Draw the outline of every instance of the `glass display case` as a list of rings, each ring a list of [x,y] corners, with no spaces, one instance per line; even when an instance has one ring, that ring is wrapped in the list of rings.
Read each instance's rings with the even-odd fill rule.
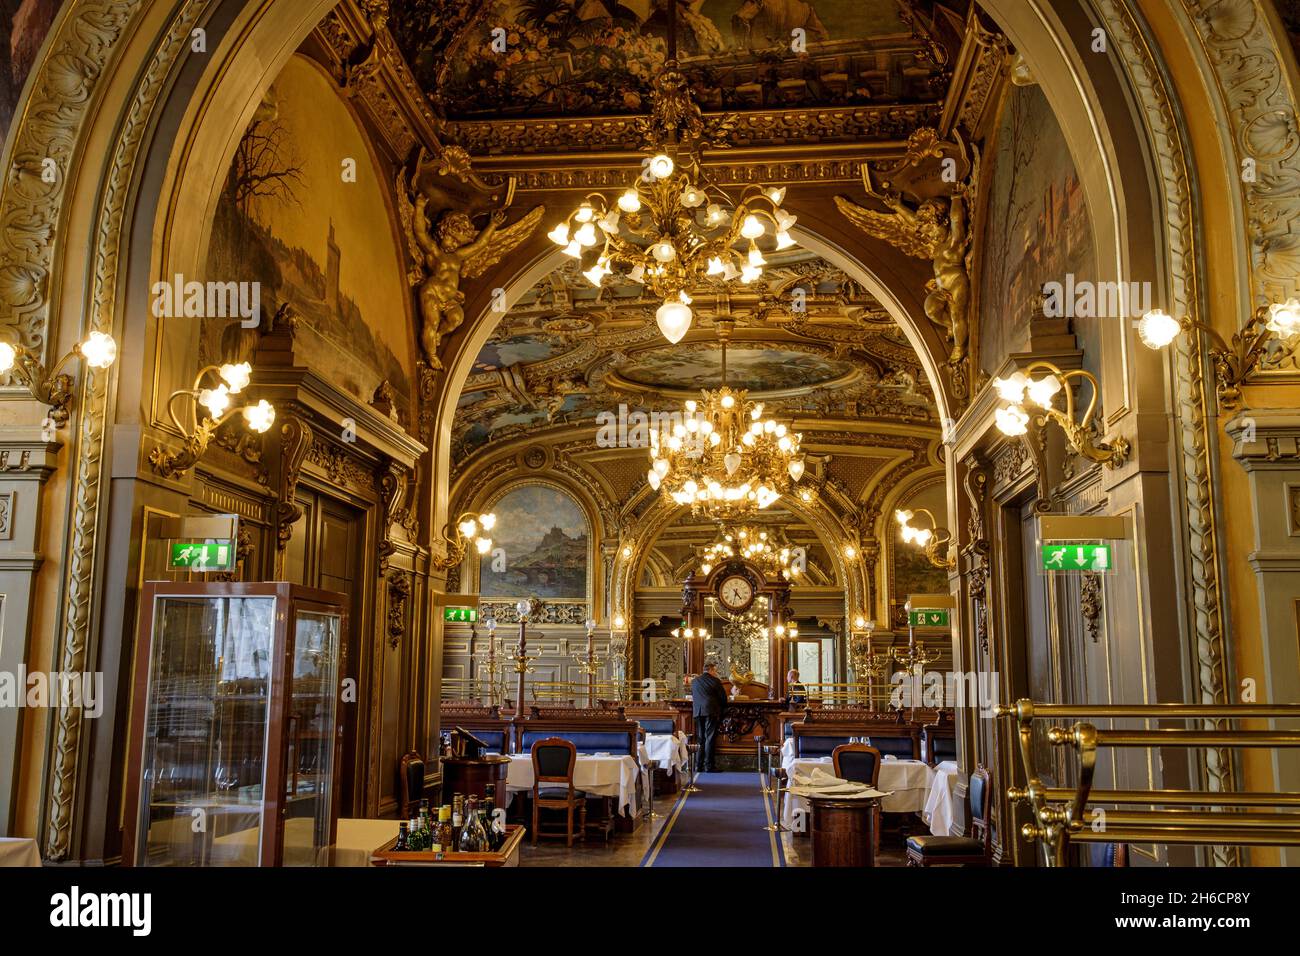
[[[142,591],[135,677],[124,856],[137,866],[317,866],[335,837],[342,735],[340,715],[342,655],[347,624],[345,595],[283,583],[148,583]]]

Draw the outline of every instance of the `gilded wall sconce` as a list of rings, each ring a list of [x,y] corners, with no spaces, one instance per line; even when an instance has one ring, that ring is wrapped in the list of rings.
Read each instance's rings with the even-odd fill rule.
[[[925,508],[916,508],[911,510],[897,510],[895,514],[903,541],[921,548],[933,567],[950,570],[956,567],[956,561],[946,556],[952,535],[947,529],[939,526],[934,514]],[[915,527],[910,523],[918,513],[927,517],[930,524],[929,528]]]
[[[1241,402],[1240,387],[1250,374],[1258,370],[1265,356],[1277,347],[1292,352],[1300,345],[1300,301],[1293,298],[1284,303],[1276,303],[1259,307],[1244,328],[1233,335],[1230,343],[1210,326],[1186,316],[1180,321],[1161,310],[1153,310],[1144,314],[1138,323],[1138,335],[1145,346],[1157,350],[1166,347],[1183,332],[1197,329],[1207,334],[1211,340],[1209,355],[1215,372],[1217,397],[1220,405],[1226,409],[1235,409]]]
[[[59,360],[51,369],[47,370],[32,351],[22,346],[0,341],[0,374],[7,374],[28,390],[35,400],[49,407],[49,418],[57,428],[65,425],[69,418],[68,407],[73,397],[73,380],[70,374],[59,371],[74,358],[80,357],[90,368],[105,369],[115,361],[117,346],[112,336],[93,330],[87,337]]]
[[[199,371],[190,389],[180,389],[170,394],[166,407],[173,424],[184,437],[183,447],[175,453],[157,445],[150,454],[149,461],[157,472],[168,478],[178,478],[201,458],[217,431],[236,414],[242,415],[247,428],[258,435],[267,432],[275,421],[275,409],[266,399],[239,407],[233,407],[231,396],[240,394],[250,382],[252,369],[248,362],[238,364],[210,365]],[[176,413],[176,401],[183,398],[189,400],[194,425],[188,428]],[[209,388],[203,385],[210,374],[219,380]]]
[[[1114,468],[1123,464],[1128,458],[1130,447],[1129,441],[1121,436],[1107,442],[1095,442],[1093,436],[1093,420],[1099,400],[1099,384],[1095,376],[1083,369],[1064,371],[1048,361],[1037,361],[1006,379],[994,378],[993,387],[1006,404],[995,412],[995,421],[1000,431],[1009,436],[1026,435],[1031,415],[1023,406],[1027,403],[1042,410],[1035,416],[1038,427],[1045,427],[1049,421],[1054,422],[1062,429],[1071,448],[1089,460]],[[1073,378],[1089,382],[1093,394],[1080,417],[1077,412],[1074,390],[1070,385]],[[1063,390],[1067,407],[1063,411],[1054,407],[1055,395]],[[1037,370],[1048,373],[1040,378],[1032,378]]]
[[[466,512],[460,516],[454,524],[449,523],[442,532],[446,547],[446,552],[444,556],[433,555],[430,560],[432,564],[440,570],[448,570],[462,562],[468,549],[469,542],[473,540],[478,555],[486,555],[492,549],[492,538],[487,534],[495,526],[496,516],[492,513],[477,514]]]

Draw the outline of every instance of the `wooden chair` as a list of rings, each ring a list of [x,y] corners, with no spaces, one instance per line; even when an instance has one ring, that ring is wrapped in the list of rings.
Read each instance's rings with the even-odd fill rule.
[[[855,743],[836,746],[832,754],[832,763],[835,777],[842,779],[868,785],[877,790],[882,757],[878,749],[864,744]],[[873,827],[875,850],[879,851],[881,836],[882,822],[880,802],[876,800],[873,809]]]
[[[923,725],[921,730],[922,752],[922,759],[932,767],[945,760],[955,760],[957,756],[955,726],[951,716],[945,717],[944,712],[940,712],[940,717],[936,722]]]
[[[977,767],[968,784],[969,830],[978,836],[959,837],[953,836],[919,835],[909,837],[907,841],[908,866],[956,865],[973,866],[989,866],[991,862],[991,795],[990,776],[986,768]]]
[[[409,751],[400,758],[399,767],[399,776],[401,819],[410,819],[418,814],[419,802],[423,795],[425,779],[425,763],[422,756],[416,751]]]
[[[532,829],[532,841],[535,846],[539,836],[560,836],[559,830],[543,833],[540,827],[540,810],[545,809],[566,810],[566,827],[564,833],[568,846],[572,846],[575,834],[574,822],[575,810],[579,816],[578,836],[584,834],[586,825],[586,794],[574,789],[573,781],[576,764],[576,746],[571,742],[555,736],[535,742],[530,749],[534,773]]]

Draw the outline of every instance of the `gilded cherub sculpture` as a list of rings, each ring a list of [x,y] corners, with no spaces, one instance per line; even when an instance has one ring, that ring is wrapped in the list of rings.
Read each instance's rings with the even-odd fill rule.
[[[479,231],[469,213],[457,208],[430,209],[430,203],[445,203],[443,190],[416,174],[408,180],[404,174],[398,178],[398,196],[402,221],[411,257],[416,266],[409,274],[411,283],[418,286],[421,331],[420,338],[426,362],[431,369],[439,370],[443,367],[438,354],[443,338],[463,325],[465,296],[461,289],[461,280],[477,278],[527,238],[540,222],[545,207],[539,205],[514,224],[503,227],[506,217],[504,207],[490,211],[488,224]],[[430,228],[431,213],[437,213],[436,223]]]

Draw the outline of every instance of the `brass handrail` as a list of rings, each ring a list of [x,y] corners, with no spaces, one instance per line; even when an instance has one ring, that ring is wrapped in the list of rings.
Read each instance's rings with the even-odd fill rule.
[[[1087,803],[1136,803],[1217,808],[1300,806],[1300,793],[1217,793],[1186,791],[1092,790],[1098,747],[1220,747],[1243,748],[1300,747],[1300,731],[1213,729],[1110,730],[1086,722],[1048,728],[1047,739],[1056,746],[1071,746],[1079,756],[1079,784],[1077,788],[1044,787],[1035,766],[1034,721],[1066,718],[1192,719],[1210,721],[1300,718],[1300,705],[1242,704],[1069,705],[1041,704],[1022,698],[1011,705],[998,706],[995,714],[1016,719],[1021,760],[1028,785],[1008,788],[1007,795],[1014,802],[1030,803],[1033,821],[1020,828],[1024,836],[1040,843],[1048,866],[1064,866],[1070,842],[1148,842],[1165,844],[1300,845],[1300,814],[1278,813],[1225,814],[1200,810],[1102,810]]]

